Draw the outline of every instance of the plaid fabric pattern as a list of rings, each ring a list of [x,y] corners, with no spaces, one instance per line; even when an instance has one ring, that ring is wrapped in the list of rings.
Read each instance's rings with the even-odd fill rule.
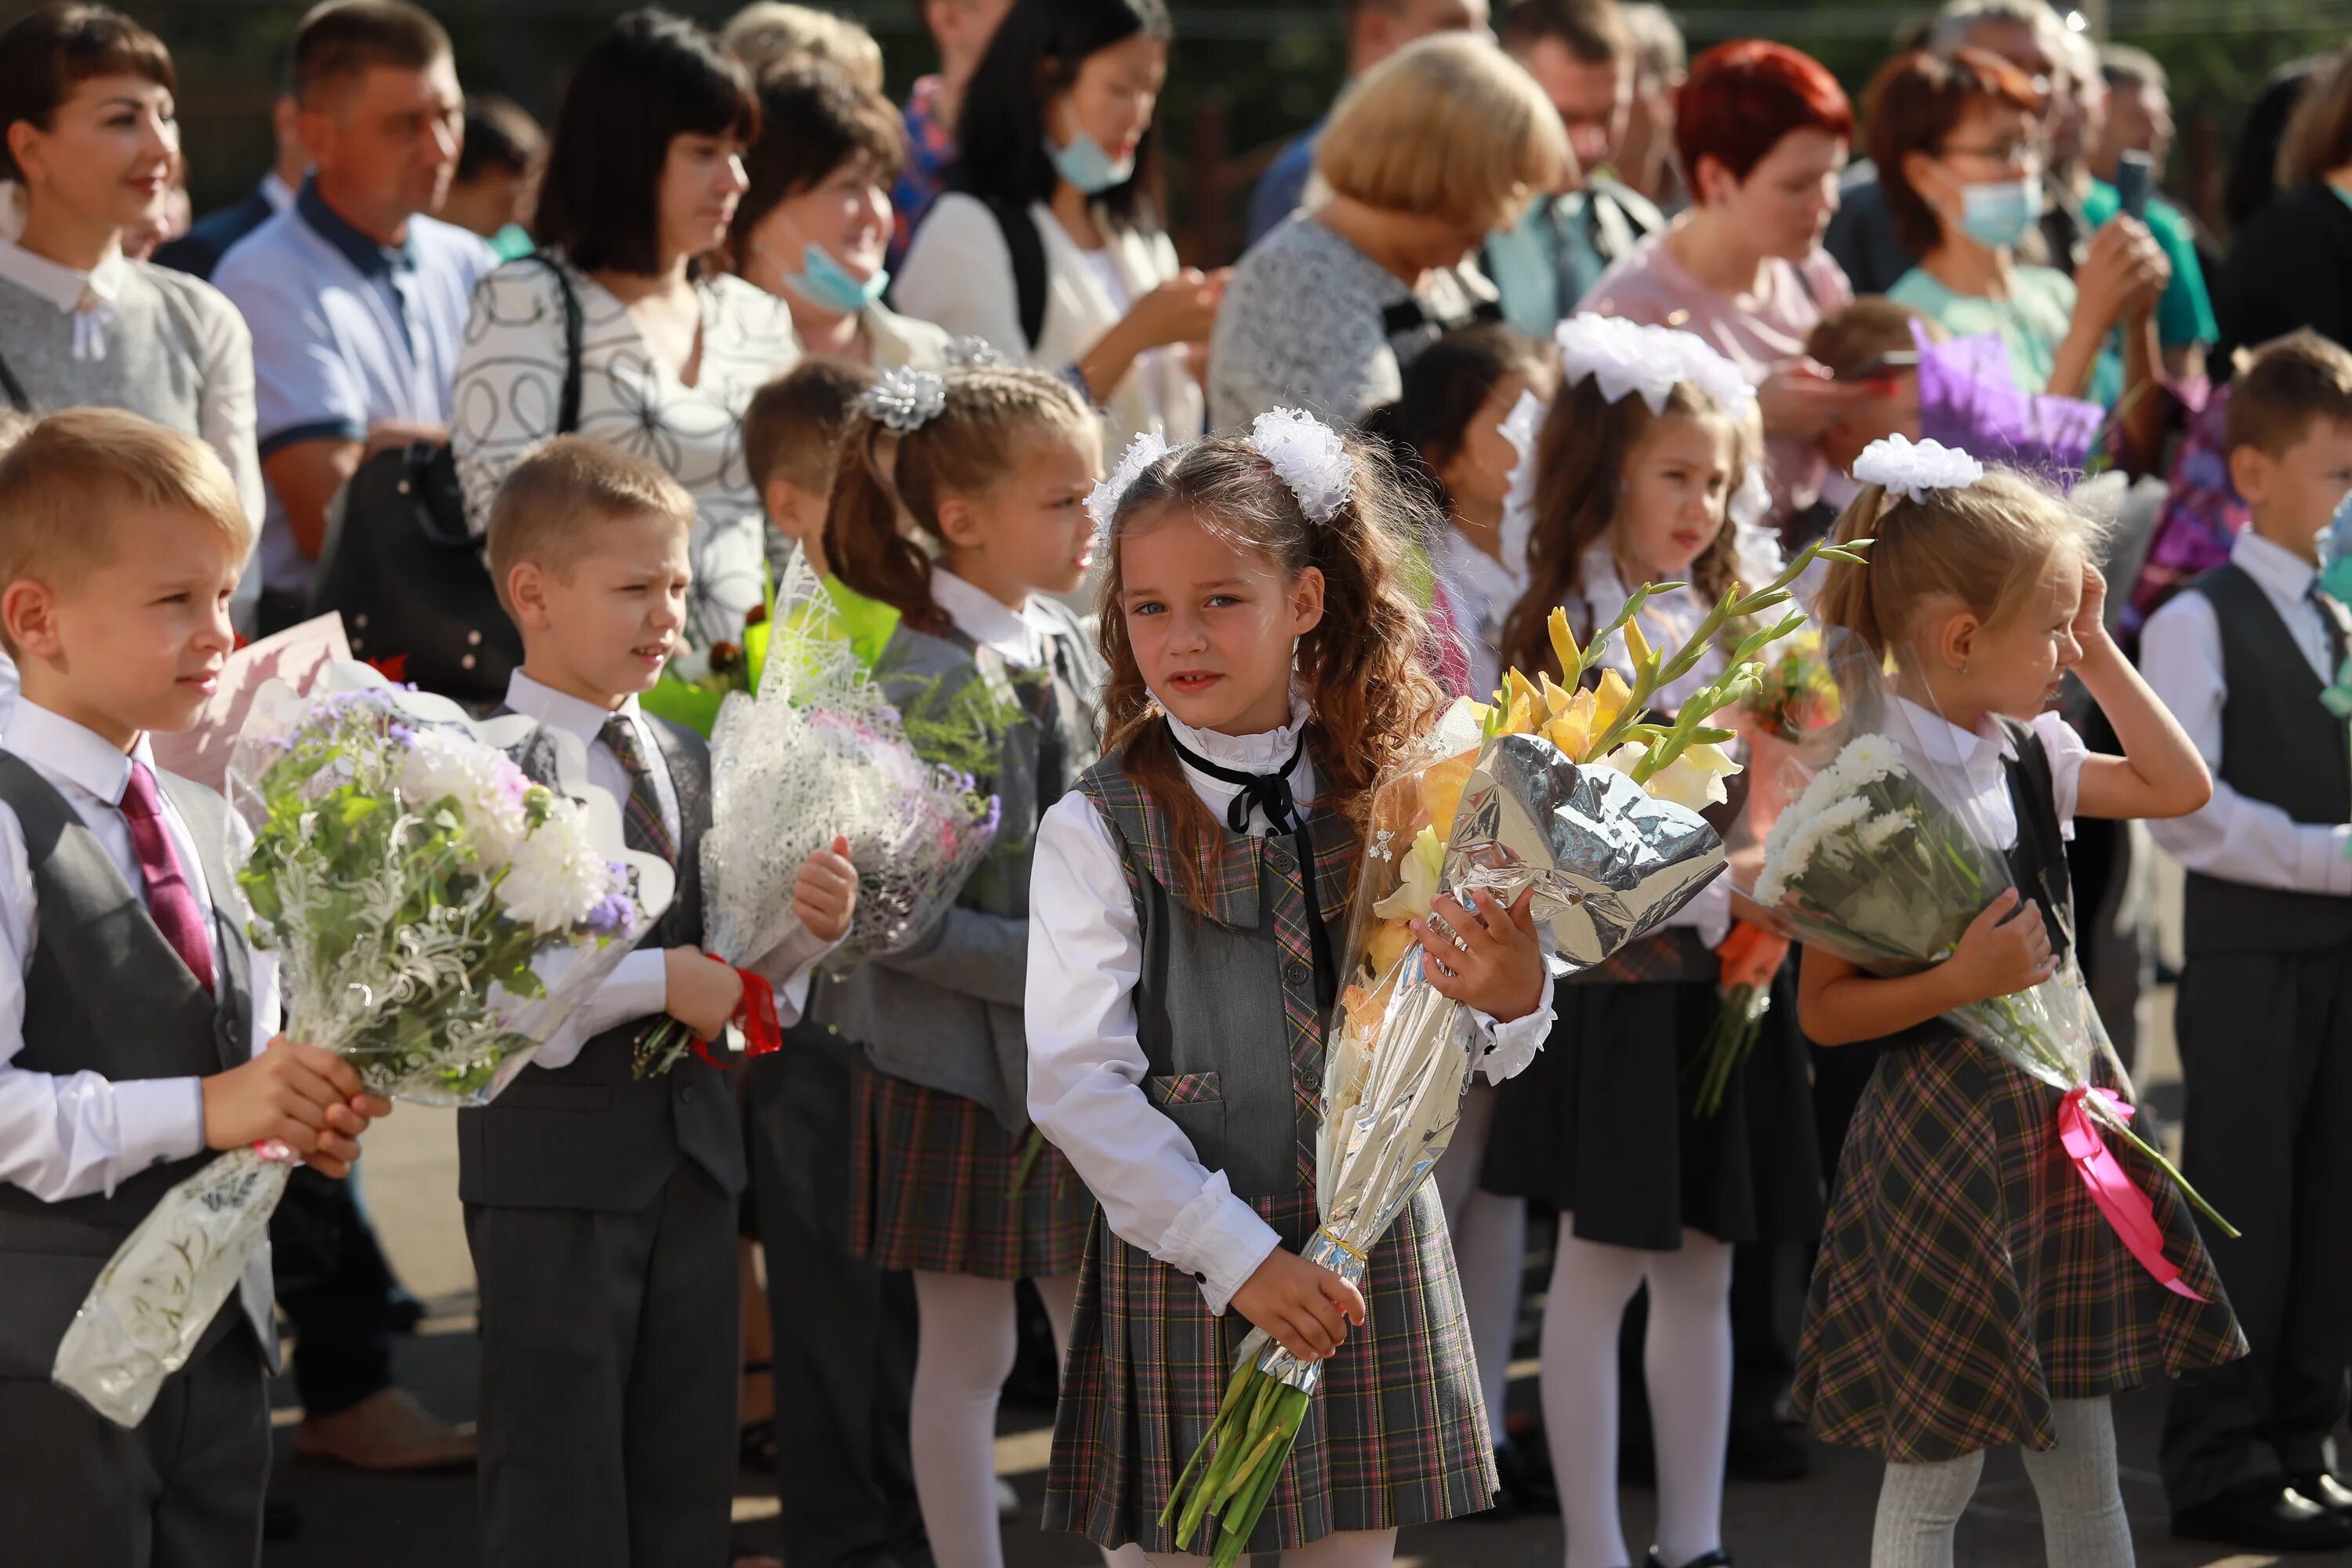
[[[1007,1279],[1066,1277],[1079,1271],[1095,1202],[1064,1156],[1049,1143],[1039,1152],[1018,1195],[1010,1191],[1026,1136],[1008,1133],[991,1112],[975,1101],[876,1071],[862,1071],[853,1131],[852,1249],[883,1268]]]
[[[1628,944],[1600,964],[1576,973],[1565,982],[1570,985],[1717,982],[1721,972],[1720,962],[1693,929],[1677,926]]]
[[[677,847],[662,817],[658,798],[649,775],[649,764],[640,746],[635,726],[625,715],[616,715],[606,721],[599,736],[630,778],[630,792],[623,808],[625,842],[630,849],[656,856],[674,867],[677,862]]]
[[[1818,1437],[1874,1449],[1892,1463],[1937,1462],[2006,1443],[2051,1448],[2050,1400],[2099,1396],[2242,1356],[2248,1349],[2184,1202],[2169,1180],[2118,1140],[2110,1144],[2152,1203],[2170,1258],[2206,1305],[2162,1290],[2122,1246],[2059,1146],[2055,1121],[2061,1096],[1974,1042],[1946,1032],[1940,1040],[1890,1051],[1867,1088],[1841,1160],[1837,1193],[1807,1307],[1795,1396]]]
[[[1385,1529],[1473,1513],[1491,1506],[1495,1479],[1486,1416],[1449,1238],[1433,1186],[1425,1182],[1371,1255],[1365,1289],[1370,1320],[1335,1355],[1251,1547],[1265,1552],[1301,1545],[1337,1531]],[[1150,1552],[1175,1550],[1156,1521],[1176,1477],[1209,1428],[1249,1326],[1237,1313],[1210,1314],[1196,1280],[1119,1239],[1098,1216],[1087,1243],[1048,1478],[1045,1527],[1079,1531],[1107,1549],[1136,1542]],[[1230,837],[1212,866],[1208,917],[1267,933],[1286,973],[1283,1034],[1298,1107],[1299,1182],[1292,1192],[1251,1205],[1295,1251],[1315,1230],[1313,1146],[1323,1062],[1322,1021],[1312,1001],[1312,954],[1300,875],[1287,841]],[[1171,822],[1109,757],[1078,784],[1112,823],[1131,888],[1148,876],[1181,899]],[[1318,892],[1334,931],[1344,930],[1358,845],[1341,817],[1318,813],[1311,824]],[[1168,1079],[1163,1094],[1207,1093],[1207,1085]]]

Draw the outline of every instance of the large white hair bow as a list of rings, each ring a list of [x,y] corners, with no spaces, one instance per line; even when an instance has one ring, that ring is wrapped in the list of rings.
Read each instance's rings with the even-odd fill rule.
[[[1872,484],[1916,502],[1937,490],[1964,489],[1984,477],[1984,465],[1968,453],[1928,439],[1914,443],[1898,432],[1873,442],[1855,461],[1852,476],[1860,483]]]

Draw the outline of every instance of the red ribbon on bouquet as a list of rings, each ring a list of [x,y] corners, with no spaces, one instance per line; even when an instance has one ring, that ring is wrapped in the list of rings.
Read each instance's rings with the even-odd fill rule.
[[[743,1030],[745,1057],[758,1057],[782,1049],[782,1026],[771,983],[761,976],[739,968],[737,972],[742,985],[741,1000],[730,1020]],[[709,1051],[709,1042],[698,1037],[693,1042],[696,1054],[709,1065],[726,1070],[724,1065]]]
[[[2087,1100],[2095,1094],[2117,1118],[2130,1119],[2135,1109],[2104,1088],[2077,1088],[2063,1097],[2057,1117],[2062,1145],[2087,1185],[2095,1204],[2135,1258],[2167,1289],[2191,1301],[2206,1300],[2181,1281],[2181,1270],[2163,1255],[2163,1235],[2156,1221],[2150,1200],[2111,1152]]]

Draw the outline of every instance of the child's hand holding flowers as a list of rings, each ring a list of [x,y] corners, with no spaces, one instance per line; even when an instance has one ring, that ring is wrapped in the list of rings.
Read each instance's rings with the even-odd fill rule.
[[[813,851],[803,863],[795,879],[793,910],[804,928],[816,939],[829,944],[838,942],[847,934],[856,910],[858,874],[849,857],[849,845],[846,837],[836,835],[828,847]]]
[[[1541,1003],[1545,973],[1543,954],[1531,910],[1531,889],[1507,908],[1490,892],[1477,889],[1469,893],[1473,907],[1467,910],[1452,897],[1436,898],[1427,917],[1412,919],[1409,928],[1432,960],[1426,977],[1439,994],[1505,1023],[1531,1015]]]

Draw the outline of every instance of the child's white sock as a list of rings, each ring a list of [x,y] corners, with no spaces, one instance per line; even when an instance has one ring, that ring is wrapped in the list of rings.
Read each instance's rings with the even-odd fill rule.
[[[1505,1409],[1525,1264],[1527,1212],[1526,1200],[1484,1192],[1478,1185],[1497,1100],[1493,1086],[1475,1085],[1468,1091],[1454,1135],[1434,1173],[1454,1251],[1493,1441],[1499,1446],[1505,1435]]]
[[[939,1568],[1003,1568],[995,1489],[994,1427],[1002,1384],[1012,1371],[1017,1350],[1014,1285],[1010,1281],[918,1271],[913,1276],[919,1315],[918,1358],[910,1400],[910,1458],[920,1509]],[[1057,1357],[1066,1350],[1076,1279],[1069,1277],[1035,1281],[1055,1337]]]
[[[1882,1485],[1873,1540],[1871,1568],[1954,1568],[1954,1533],[1959,1517],[1977,1489],[1984,1460],[1980,1451],[1947,1461],[1919,1464],[1888,1463]]]
[[[2120,1493],[2111,1404],[2106,1397],[2052,1401],[2052,1409],[2058,1447],[2049,1452],[2021,1451],[2025,1468],[2040,1500],[2048,1563],[2073,1568],[2132,1568],[2135,1559],[2128,1521]]]
[[[1660,1559],[1671,1568],[1697,1560],[1720,1547],[1725,1466],[1734,1371],[1734,1352],[1729,1301],[1734,1247],[1686,1228],[1679,1252],[1644,1254],[1649,1293],[1644,1369],[1652,1415],[1659,1504],[1656,1546]]]

